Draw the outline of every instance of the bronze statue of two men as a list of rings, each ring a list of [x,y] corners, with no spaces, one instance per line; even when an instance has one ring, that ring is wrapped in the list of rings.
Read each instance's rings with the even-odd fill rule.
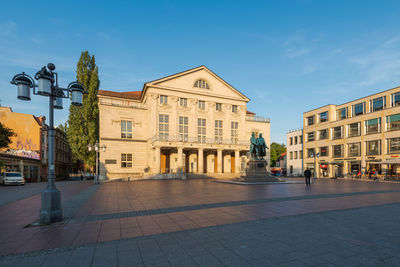
[[[261,133],[260,133],[258,138],[255,137],[255,133],[253,131],[252,136],[250,139],[250,154],[252,159],[261,160],[266,156],[266,149],[268,149],[268,147],[265,142],[264,138],[263,138]]]

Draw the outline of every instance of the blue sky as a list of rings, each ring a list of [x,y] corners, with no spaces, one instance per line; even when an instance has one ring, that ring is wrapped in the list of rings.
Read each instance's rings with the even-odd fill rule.
[[[11,106],[14,111],[48,116],[47,98],[34,96],[30,102],[16,100],[16,87],[8,83],[14,74],[24,71],[32,75],[41,67],[49,62],[56,63],[62,86],[75,79],[76,64],[82,51],[87,50],[96,57],[101,83],[101,89],[119,91],[141,90],[143,83],[204,64],[250,98],[248,109],[260,115],[271,118],[271,142],[285,142],[287,130],[302,127],[302,112],[327,104],[339,104],[400,85],[400,1],[312,1],[308,0],[288,1],[96,1],[2,1],[0,13],[0,97],[2,106]],[[55,113],[56,124],[66,122],[68,115],[68,106],[65,100],[65,109]]]

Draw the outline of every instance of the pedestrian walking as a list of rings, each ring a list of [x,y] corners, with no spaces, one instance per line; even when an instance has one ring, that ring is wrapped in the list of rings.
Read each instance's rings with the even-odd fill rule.
[[[308,186],[310,186],[311,182],[310,180],[311,176],[311,172],[307,167],[304,173],[306,184]]]

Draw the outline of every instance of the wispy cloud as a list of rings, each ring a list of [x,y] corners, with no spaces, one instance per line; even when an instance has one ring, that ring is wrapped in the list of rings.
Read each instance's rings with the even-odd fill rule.
[[[15,22],[11,21],[6,21],[8,22],[4,22],[0,23],[0,29],[1,29],[0,33],[0,37],[6,37],[11,35],[15,33],[17,29],[17,24]]]
[[[283,45],[286,49],[285,50],[286,56],[290,58],[300,57],[304,55],[309,54],[313,49],[314,43],[318,42],[321,38],[307,38],[306,34],[304,30],[300,30],[289,36],[285,42],[284,41]]]

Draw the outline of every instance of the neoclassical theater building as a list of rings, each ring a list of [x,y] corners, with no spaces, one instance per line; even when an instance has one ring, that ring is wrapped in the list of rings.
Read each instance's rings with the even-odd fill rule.
[[[181,172],[202,174],[233,175],[238,177],[245,167],[249,148],[249,140],[253,131],[257,134],[262,133],[268,147],[270,142],[270,119],[258,116],[247,110],[247,104],[250,99],[229,84],[205,66],[195,68],[149,82],[144,84],[142,91],[119,92],[99,90],[98,95],[100,134],[100,146],[106,145],[105,151],[100,150],[100,174],[103,178],[112,179],[129,177],[133,179]],[[270,155],[268,150],[266,159],[268,163]]]

